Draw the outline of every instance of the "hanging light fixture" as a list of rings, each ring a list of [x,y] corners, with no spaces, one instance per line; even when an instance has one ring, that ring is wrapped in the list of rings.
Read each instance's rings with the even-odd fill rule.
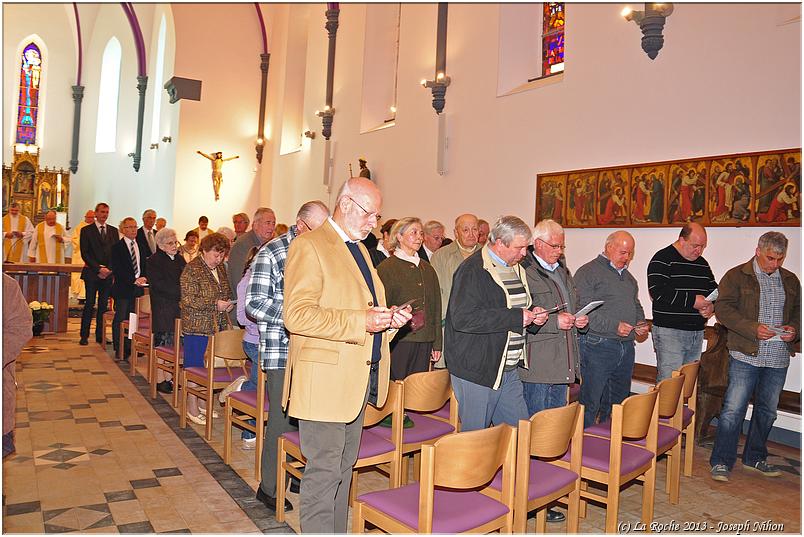
[[[634,22],[639,26],[642,31],[643,35],[641,42],[642,48],[651,60],[655,59],[660,51],[663,47],[664,43],[663,29],[665,24],[666,18],[672,14],[674,8],[672,3],[645,3],[644,11],[634,11],[630,7],[626,7],[621,13],[625,20]]]

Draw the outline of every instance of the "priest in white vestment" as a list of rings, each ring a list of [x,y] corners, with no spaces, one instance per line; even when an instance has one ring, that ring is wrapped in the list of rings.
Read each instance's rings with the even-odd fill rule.
[[[3,261],[17,262],[24,261],[23,254],[27,249],[28,242],[32,235],[34,228],[30,220],[27,216],[20,214],[20,207],[18,202],[12,202],[9,207],[9,212],[2,218],[4,239],[3,244]]]
[[[38,224],[34,230],[32,235],[28,252],[29,261],[33,263],[65,263],[65,258],[69,258],[71,254],[72,246],[70,239],[65,233],[63,226],[56,222],[56,212],[51,210],[46,213],[45,221]]]

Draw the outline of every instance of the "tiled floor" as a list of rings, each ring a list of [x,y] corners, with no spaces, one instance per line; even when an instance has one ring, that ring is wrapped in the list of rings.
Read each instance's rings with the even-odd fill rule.
[[[18,362],[17,453],[3,460],[3,531],[9,533],[258,533],[299,531],[298,509],[287,514],[287,525],[279,523],[254,497],[254,452],[242,450],[236,434],[231,466],[223,465],[223,417],[214,421],[212,441],[205,442],[201,428],[192,424],[185,430],[178,429],[178,416],[163,395],[151,401],[142,376],[129,377],[103,348],[93,343],[86,347],[78,346],[77,323],[71,318],[70,333],[33,339]],[[800,453],[794,449],[772,444],[770,461],[786,470],[781,478],[767,479],[736,467],[730,483],[717,483],[708,478],[708,457],[712,446],[695,448],[694,478],[682,478],[680,504],[671,507],[664,491],[666,463],[660,460],[654,519],[667,532],[680,533],[686,524],[715,533],[721,524],[749,523],[748,530],[769,529],[776,533],[801,533]],[[638,522],[641,505],[641,484],[634,484],[623,491],[620,518],[625,524]],[[605,509],[593,504],[581,524],[581,532],[601,533]],[[386,477],[371,472],[360,476],[360,493],[388,486]],[[563,532],[564,525],[549,525],[548,530]],[[298,496],[289,492],[289,500],[298,507]]]

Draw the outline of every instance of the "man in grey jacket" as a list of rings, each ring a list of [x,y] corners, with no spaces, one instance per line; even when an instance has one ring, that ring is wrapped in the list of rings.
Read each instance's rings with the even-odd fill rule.
[[[608,420],[611,410],[611,405],[620,403],[629,395],[635,355],[635,335],[644,336],[650,331],[639,299],[637,281],[628,270],[628,265],[633,257],[635,242],[631,234],[622,230],[611,233],[606,239],[604,252],[578,270],[575,277],[580,303],[584,305],[593,300],[603,300],[603,304],[589,314],[589,324],[587,333],[580,336],[580,348],[582,381],[580,399],[585,408],[584,428],[594,424],[598,415],[601,421]]]

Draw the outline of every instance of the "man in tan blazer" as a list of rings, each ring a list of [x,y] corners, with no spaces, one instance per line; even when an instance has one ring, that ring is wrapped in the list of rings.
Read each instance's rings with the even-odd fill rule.
[[[382,202],[380,192],[373,182],[364,178],[350,178],[339,191],[333,216],[320,227],[293,240],[289,249],[285,275],[284,325],[290,333],[290,345],[283,390],[283,405],[290,415],[299,419],[301,448],[307,462],[300,489],[300,517],[302,533],[346,533],[349,492],[352,468],[357,458],[366,402],[381,406],[385,401],[388,389],[390,354],[388,344],[392,336],[388,331],[400,328],[411,319],[410,306],[402,310],[386,307],[384,287],[373,267],[366,248],[360,243],[379,221]]]

